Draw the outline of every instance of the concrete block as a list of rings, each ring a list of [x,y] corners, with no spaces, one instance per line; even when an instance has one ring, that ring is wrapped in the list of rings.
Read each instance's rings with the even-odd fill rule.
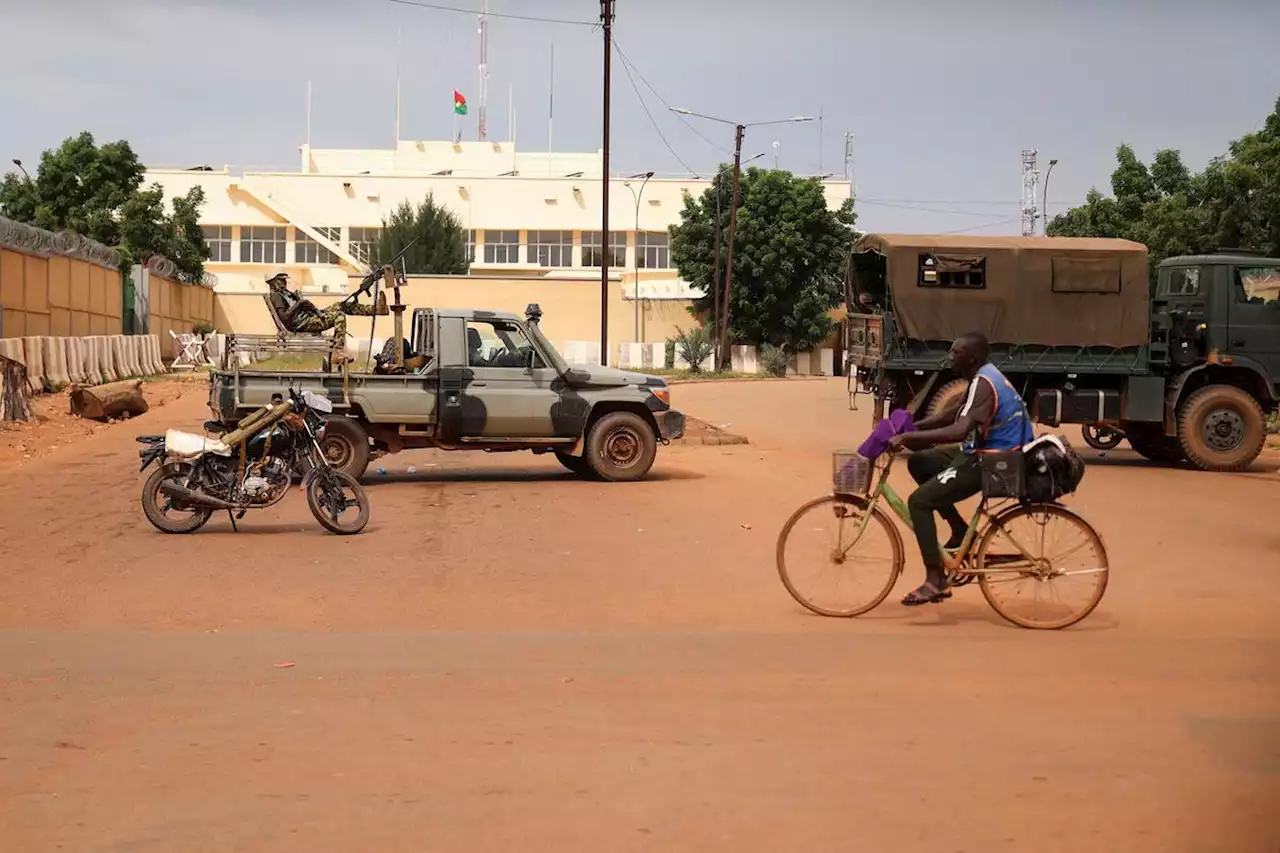
[[[26,364],[23,338],[0,338],[0,354],[7,358]]]
[[[66,356],[67,374],[71,382],[82,384],[86,383],[87,379],[84,369],[84,351],[81,337],[71,337],[66,339]]]
[[[69,381],[65,371],[65,338],[50,336],[42,339],[44,362],[45,378],[50,386],[55,388],[67,385]]]
[[[150,366],[146,358],[147,352],[146,347],[147,343],[146,336],[138,335],[131,335],[127,337],[130,344],[130,356],[133,362],[137,367],[137,375],[142,376],[151,375]]]
[[[677,347],[675,358],[675,369],[684,370],[690,369],[689,363],[682,355],[679,348]],[[714,353],[709,353],[706,358],[702,361],[701,368],[704,371],[714,371],[715,357]]]
[[[98,367],[104,382],[113,382],[119,379],[119,375],[115,370],[111,355],[110,340],[109,336],[93,336],[91,340],[96,353]]]
[[[836,363],[836,354],[834,348],[821,348],[818,352],[819,362],[817,373],[823,376],[834,376],[838,375]]]
[[[755,374],[760,372],[758,353],[755,347],[744,345],[736,345],[731,347],[731,368],[734,373]]]
[[[42,388],[45,375],[43,357],[43,337],[34,336],[25,338],[21,341],[24,353],[24,358],[29,380],[32,386],[38,389]]]
[[[623,342],[618,345],[619,351],[617,363],[618,368],[635,370],[643,368],[644,350],[644,345],[636,342]]]
[[[82,339],[82,347],[84,351],[85,372],[89,383],[95,385],[101,384],[105,381],[101,369],[101,362],[100,349],[97,344],[97,336],[91,336]]]
[[[152,368],[154,375],[163,375],[169,371],[163,359],[163,355],[160,335],[149,335],[149,349]],[[223,339],[222,345],[225,351],[225,335]]]
[[[601,365],[600,341],[565,341],[562,349],[562,354],[566,362],[570,364],[591,365]]]

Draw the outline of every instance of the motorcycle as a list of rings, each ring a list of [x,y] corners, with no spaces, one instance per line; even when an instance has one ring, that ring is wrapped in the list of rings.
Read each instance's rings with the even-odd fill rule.
[[[291,490],[298,472],[303,472],[302,483],[312,515],[329,531],[342,535],[359,533],[368,523],[370,507],[366,493],[355,477],[331,467],[320,447],[325,428],[324,415],[332,413],[332,404],[324,397],[290,388],[288,401],[274,394],[271,405],[252,413],[230,431],[216,420],[203,425],[213,436],[170,430],[163,435],[139,435],[141,471],[156,463],[160,464],[143,485],[141,503],[148,521],[165,533],[192,533],[202,527],[217,510],[227,510],[233,529],[249,509],[264,509],[278,503]]]

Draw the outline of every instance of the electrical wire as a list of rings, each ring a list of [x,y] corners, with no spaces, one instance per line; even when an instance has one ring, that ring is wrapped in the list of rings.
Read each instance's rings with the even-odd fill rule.
[[[994,222],[978,225],[971,226],[964,228],[947,231],[935,232],[937,236],[953,235],[966,233],[973,230],[979,230],[996,227],[1021,221],[1021,217],[1017,216]]]
[[[440,11],[445,11],[478,16],[483,15],[489,17],[548,23],[594,27],[599,26],[599,22],[539,17],[506,13],[486,12],[476,9],[470,9],[424,2],[420,0],[387,0],[389,2],[401,5],[417,7]]]
[[[858,198],[855,203],[907,210],[953,215],[973,216],[987,218],[1003,217],[1003,213],[996,213],[939,208],[866,199]],[[1009,207],[1016,206],[1016,202],[1011,201],[1002,203]]]
[[[672,106],[648,81],[624,52],[618,44],[615,36],[613,40],[614,45],[625,68],[629,67],[664,107],[673,112],[682,123],[697,136],[709,145],[729,156],[733,156],[733,151],[708,137],[684,116],[678,113],[674,113]]]
[[[658,136],[671,154],[686,170],[696,178],[701,178],[679,155],[672,146],[656,121],[645,101],[632,75],[632,69],[629,62],[622,55],[619,49],[619,54],[622,59],[622,66],[643,109]]]

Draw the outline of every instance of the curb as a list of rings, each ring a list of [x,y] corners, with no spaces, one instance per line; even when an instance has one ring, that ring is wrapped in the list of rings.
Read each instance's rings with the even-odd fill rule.
[[[668,380],[667,385],[702,384],[717,383],[721,384],[736,383],[765,383],[814,381],[841,378],[834,376],[797,376],[786,377],[762,377],[756,378],[748,377],[716,378],[700,379],[682,378]]]
[[[750,443],[745,436],[727,432],[699,418],[691,416],[686,416],[686,426],[691,423],[712,434],[693,437],[676,439],[670,442],[673,445],[698,446],[698,445],[709,446],[744,445]]]

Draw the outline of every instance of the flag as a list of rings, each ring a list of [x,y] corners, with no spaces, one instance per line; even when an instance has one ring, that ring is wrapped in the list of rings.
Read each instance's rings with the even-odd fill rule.
[[[456,90],[453,91],[454,100],[454,110],[456,115],[466,115],[468,111],[467,101],[463,95]]]

